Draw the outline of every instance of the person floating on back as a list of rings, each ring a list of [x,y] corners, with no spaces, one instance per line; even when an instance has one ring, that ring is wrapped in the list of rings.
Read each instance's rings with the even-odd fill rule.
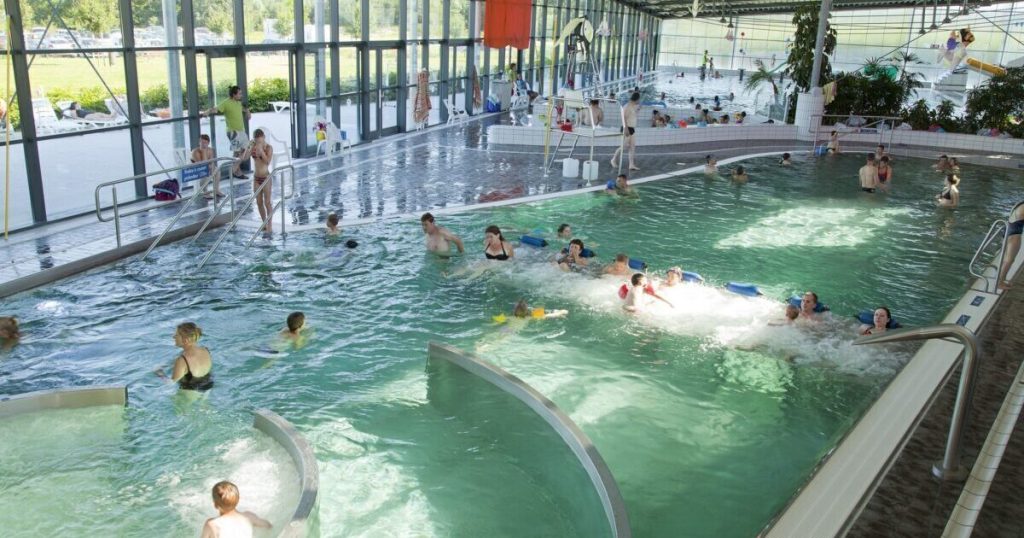
[[[218,517],[208,519],[203,526],[201,538],[251,538],[253,534],[253,527],[266,528],[272,528],[271,523],[248,511],[240,512],[236,510],[240,497],[239,488],[229,481],[221,481],[214,485],[212,489],[213,504],[219,513]]]

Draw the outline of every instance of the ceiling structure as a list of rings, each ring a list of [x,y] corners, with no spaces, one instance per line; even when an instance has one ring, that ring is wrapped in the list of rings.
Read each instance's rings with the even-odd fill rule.
[[[697,18],[712,18],[791,13],[798,7],[809,5],[820,5],[820,0],[709,0],[705,1],[697,0],[637,0],[623,2],[663,19],[672,19],[689,18],[696,7]],[[965,5],[973,7],[995,3],[1008,3],[1013,0],[987,0],[980,3],[976,0],[966,3],[962,1],[918,0],[833,0],[832,11],[848,10],[921,7],[937,5],[941,9],[949,3],[954,9],[961,8]]]

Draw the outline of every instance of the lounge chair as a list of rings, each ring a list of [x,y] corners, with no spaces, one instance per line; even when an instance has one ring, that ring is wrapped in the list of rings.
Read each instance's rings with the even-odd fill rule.
[[[50,101],[46,98],[36,98],[32,100],[33,108],[33,116],[37,134],[52,134],[64,132],[81,130],[83,127],[80,123],[58,117]]]

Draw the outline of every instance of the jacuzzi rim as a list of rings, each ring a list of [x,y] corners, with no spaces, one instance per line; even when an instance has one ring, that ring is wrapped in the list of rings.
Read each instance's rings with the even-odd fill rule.
[[[288,452],[298,473],[301,491],[298,503],[289,521],[277,536],[281,538],[297,538],[306,536],[310,520],[317,507],[319,483],[318,467],[313,452],[308,443],[289,421],[267,409],[255,409],[253,413],[253,427],[271,438]],[[95,385],[46,389],[0,398],[0,419],[47,410],[73,409],[114,405],[126,407],[128,400],[128,390],[126,385]]]

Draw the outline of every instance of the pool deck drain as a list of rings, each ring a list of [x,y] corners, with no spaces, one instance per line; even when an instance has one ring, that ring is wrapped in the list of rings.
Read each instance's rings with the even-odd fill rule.
[[[943,482],[931,476],[931,466],[942,458],[959,376],[959,368],[940,392],[933,405],[848,533],[849,538],[895,537],[910,538],[940,536],[963,487],[963,482]],[[979,335],[981,358],[973,403],[963,441],[963,466],[971,467],[1024,357],[1024,333],[1019,329],[1024,317],[1024,283],[1018,280],[1017,287],[1006,294],[1000,307]],[[972,536],[980,537],[1024,537],[1024,504],[1020,500],[1024,492],[1024,432],[1016,431],[1009,442]]]

